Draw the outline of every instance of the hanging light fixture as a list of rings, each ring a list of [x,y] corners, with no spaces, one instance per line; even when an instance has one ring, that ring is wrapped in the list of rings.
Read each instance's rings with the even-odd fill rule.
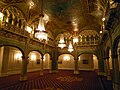
[[[45,29],[44,23],[44,19],[42,18],[44,18],[43,11],[43,0],[41,0],[41,12],[39,20],[38,28],[36,29],[35,36],[37,38],[41,41],[43,40],[47,41],[47,33]]]
[[[4,16],[2,12],[0,12],[0,21],[4,20],[3,19],[3,15]]]
[[[76,36],[74,37],[73,38],[73,43],[78,43],[78,37]]]
[[[64,35],[62,33],[60,36],[60,40],[58,44],[58,48],[59,46],[62,50],[66,45],[64,39]]]
[[[76,43],[78,43],[79,39],[78,41],[77,31],[74,31],[73,36],[73,41],[74,45]]]
[[[68,51],[71,52],[73,51],[73,48],[72,41],[69,41]]]

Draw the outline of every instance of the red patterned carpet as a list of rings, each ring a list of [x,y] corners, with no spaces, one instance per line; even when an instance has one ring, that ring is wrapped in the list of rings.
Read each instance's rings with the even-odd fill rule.
[[[48,71],[44,71],[44,75],[42,76],[40,76],[40,72],[28,73],[27,78],[28,76],[28,80],[23,82],[20,82],[19,79],[20,75],[14,75],[6,77],[4,77],[0,78],[0,90],[104,90],[100,80],[94,71],[80,71],[80,74],[79,75],[75,75],[74,76],[73,71],[59,71],[58,73],[54,74],[49,74]]]

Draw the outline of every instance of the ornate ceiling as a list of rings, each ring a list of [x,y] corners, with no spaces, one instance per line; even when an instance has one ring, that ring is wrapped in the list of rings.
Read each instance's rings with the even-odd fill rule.
[[[102,22],[102,18],[105,12],[106,14],[106,12],[108,1],[108,0],[43,0],[43,10],[44,14],[48,16],[49,18],[48,22],[46,24],[46,30],[50,30],[52,32],[53,36],[54,37],[58,37],[56,36],[62,32],[71,32],[75,29],[78,29],[79,32],[89,30],[93,30],[99,33],[99,32],[101,28]],[[40,14],[41,8],[40,9],[41,5],[40,7],[41,0],[4,0],[0,0],[2,1],[6,4],[4,5],[13,5],[19,8],[24,14],[29,24],[32,24],[37,22],[39,18],[38,18]],[[30,4],[31,1],[32,1],[33,5],[33,6],[30,7],[32,8],[28,8]]]

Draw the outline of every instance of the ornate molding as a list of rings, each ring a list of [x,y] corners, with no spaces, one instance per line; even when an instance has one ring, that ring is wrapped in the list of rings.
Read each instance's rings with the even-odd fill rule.
[[[20,36],[16,34],[6,31],[2,30],[0,30],[0,36],[6,38],[7,39],[11,39],[15,41],[24,42],[26,41],[26,38],[22,36]]]

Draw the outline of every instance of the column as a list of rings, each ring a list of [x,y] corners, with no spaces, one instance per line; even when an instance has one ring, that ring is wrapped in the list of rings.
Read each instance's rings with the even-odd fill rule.
[[[49,70],[50,68],[49,73],[52,73],[52,58],[50,56],[50,58],[49,62],[50,60],[49,65]]]
[[[42,61],[41,59],[41,68],[40,75],[43,75],[43,59],[44,59],[42,55],[42,59],[41,57]]]
[[[109,61],[109,57],[106,58],[107,71],[107,80],[111,80],[111,76],[110,69]]]
[[[8,72],[8,67],[9,55],[10,47],[8,46],[3,46],[5,47],[1,47],[0,54],[1,54],[0,57],[1,55],[0,60],[0,77],[3,77],[9,75],[7,74]]]
[[[104,70],[104,60],[99,60],[98,58],[99,70],[98,75],[103,75],[104,76],[105,75]]]
[[[55,73],[58,72],[58,62],[57,64],[58,56],[57,50],[56,47],[52,54],[52,64],[51,62],[52,66],[51,69],[51,73]]]
[[[74,74],[79,74],[78,65],[78,60],[76,59],[74,60],[75,64]]]
[[[24,81],[27,80],[27,70],[28,58],[27,56],[23,56],[22,59],[22,67],[21,72],[20,81]]]
[[[113,89],[116,90],[120,90],[120,79],[119,68],[118,59],[118,55],[112,55],[113,69]]]
[[[77,44],[75,42],[74,54],[74,63],[75,61],[74,66],[75,64],[74,74],[79,74],[78,66],[78,62],[77,53]]]
[[[108,59],[104,58],[104,73],[105,71],[104,75],[107,76],[107,60]]]

